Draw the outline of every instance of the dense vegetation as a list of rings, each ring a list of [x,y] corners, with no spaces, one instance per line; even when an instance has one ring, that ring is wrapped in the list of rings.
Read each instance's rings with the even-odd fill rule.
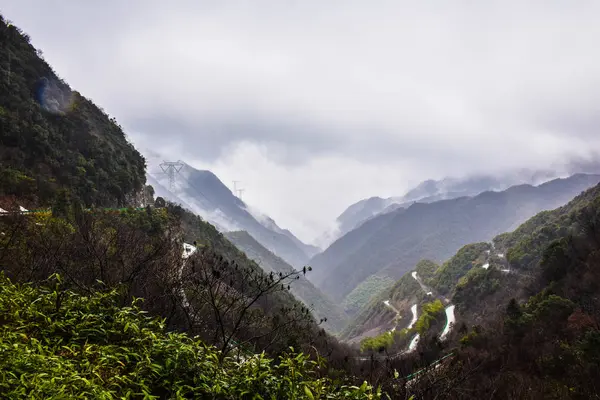
[[[51,204],[58,191],[66,188],[86,205],[109,206],[128,205],[141,191],[145,182],[145,163],[143,158],[127,140],[120,126],[110,117],[86,98],[74,91],[57,76],[29,42],[29,38],[13,25],[7,22],[0,16],[0,165],[0,198],[19,199],[20,203],[30,207]]]
[[[265,274],[257,264],[250,260],[213,227],[194,215],[173,204],[161,209],[129,210],[119,213],[102,211],[84,212],[72,203],[63,218],[47,213],[4,217],[0,219],[0,231],[5,232],[0,238],[0,264],[10,278],[20,282],[40,282],[57,271],[63,275],[66,283],[83,291],[96,289],[99,281],[110,287],[121,285],[124,289],[123,306],[134,296],[145,298],[144,307],[153,314],[166,317],[169,327],[200,335],[213,344],[227,347],[231,339],[261,349],[267,346],[276,353],[292,345],[302,351],[315,344],[326,356],[341,351],[340,346],[319,327],[308,311],[289,291],[289,287],[299,281],[303,273],[291,270],[265,283],[272,275]],[[189,243],[195,242],[200,250],[186,262],[182,262],[182,238]],[[178,294],[183,289],[193,309],[187,308]]]
[[[280,356],[276,361],[267,357],[264,353],[222,358],[217,349],[185,334],[167,332],[163,320],[148,317],[135,302],[129,307],[119,307],[119,295],[115,290],[82,295],[69,290],[62,285],[59,276],[51,277],[44,286],[16,285],[0,275],[0,384],[1,397],[16,399],[79,398],[109,399],[114,398],[158,398],[173,399],[196,398],[229,399],[379,399],[381,394],[365,383],[358,388],[340,379],[331,379],[318,372],[326,367],[324,359],[311,360],[305,355],[291,351]]]
[[[453,284],[443,286],[457,307],[459,324],[452,330],[449,342],[441,343],[433,338],[421,341],[420,350],[432,360],[452,353],[438,368],[422,371],[413,392],[421,393],[424,398],[471,398],[584,399],[597,397],[600,360],[600,302],[597,296],[600,284],[600,185],[580,195],[564,207],[539,214],[511,233],[500,235],[494,239],[495,248],[489,255],[486,244],[476,244],[463,249],[444,266],[465,267],[451,269],[461,274],[451,274],[456,279]],[[443,266],[431,278],[435,282]],[[486,269],[480,267],[483,260],[490,266]],[[508,253],[508,260],[501,256]],[[450,351],[453,344],[459,345]]]
[[[476,265],[474,264],[478,261],[478,266],[483,265],[485,258],[481,259],[485,252],[491,250],[491,245],[488,243],[477,243],[464,246],[458,251],[456,255],[442,265],[427,282],[430,284],[442,294],[447,294],[454,285]]]
[[[360,341],[360,350],[363,352],[378,352],[380,353],[385,351],[393,355],[401,353],[408,343],[408,340],[418,334],[422,337],[438,335],[440,326],[443,326],[444,316],[444,306],[439,299],[432,302],[422,304],[421,308],[421,312],[413,327],[398,330],[394,329],[383,333],[374,337],[367,337]]]
[[[415,270],[420,278],[426,281],[429,281],[439,269],[439,265],[434,262],[430,260],[425,259],[420,261],[419,261],[415,267]]]
[[[65,217],[57,217],[50,212],[31,215],[13,215],[0,218],[0,266],[13,282],[32,282],[31,290],[40,285],[46,285],[47,279],[57,272],[62,276],[61,288],[85,296],[92,296],[117,288],[110,297],[115,307],[131,307],[133,299],[143,297],[141,307],[151,315],[164,318],[165,328],[171,331],[183,331],[217,347],[222,363],[228,354],[242,350],[258,353],[265,349],[275,359],[285,354],[290,346],[314,356],[315,351],[333,361],[331,367],[352,368],[344,358],[353,351],[340,345],[318,326],[305,307],[290,295],[288,285],[294,283],[301,272],[290,271],[288,275],[274,276],[266,274],[211,226],[176,206],[153,210],[126,210],[122,212],[84,211],[71,205]],[[199,250],[182,265],[180,234],[195,241]],[[328,369],[320,369],[320,374],[327,374]],[[111,318],[107,309],[103,315]]]
[[[394,283],[393,279],[384,276],[372,275],[360,284],[351,292],[347,295],[342,304],[346,312],[350,315],[354,315],[360,311],[369,301],[380,293],[385,291],[391,287]]]
[[[537,216],[512,233],[498,237],[495,241],[499,245],[508,246],[509,264],[514,272],[506,274],[501,285],[483,300],[487,303],[487,311],[480,311],[478,315],[488,315],[472,328],[463,327],[456,333],[462,336],[462,348],[452,368],[444,369],[441,379],[463,379],[461,384],[446,391],[449,396],[463,396],[467,390],[471,398],[490,397],[488,393],[493,393],[493,398],[593,398],[597,396],[600,346],[600,303],[597,296],[600,285],[600,228],[600,186],[583,194],[564,207]],[[464,283],[465,288],[492,279],[502,279],[502,275],[489,271],[487,277]],[[514,285],[520,285],[524,290],[509,300],[509,294],[515,294]],[[470,312],[472,308],[467,307],[463,312]]]
[[[406,329],[402,330],[393,330],[384,332],[378,336],[372,337],[367,337],[360,341],[360,348],[361,352],[382,352],[391,349],[393,345],[401,340],[406,338],[407,334],[407,330]]]
[[[430,303],[427,303],[423,305],[421,313],[415,324],[415,329],[419,334],[424,335],[431,327],[435,322],[441,322],[444,312],[444,307],[441,301],[438,299]]]

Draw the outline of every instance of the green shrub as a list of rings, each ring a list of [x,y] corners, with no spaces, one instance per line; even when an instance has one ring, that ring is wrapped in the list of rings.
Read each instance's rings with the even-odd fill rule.
[[[37,288],[30,284],[16,285],[0,274],[0,397],[15,399],[81,398],[108,399],[118,398],[171,399],[196,398],[231,399],[380,399],[382,394],[365,383],[359,387],[321,376],[316,372],[326,370],[323,359],[311,360],[305,354],[285,353],[276,363],[263,353],[238,358],[226,357],[220,361],[219,352],[214,348],[184,334],[166,332],[164,321],[146,316],[137,306],[137,299],[132,307],[120,307],[116,305],[117,292],[96,293],[84,296],[63,289],[58,276],[48,281],[53,287]]]
[[[421,314],[417,320],[415,324],[414,328],[419,334],[424,335],[429,329],[432,323],[441,318],[444,313],[444,307],[442,302],[438,299],[433,302],[424,304],[422,308]]]

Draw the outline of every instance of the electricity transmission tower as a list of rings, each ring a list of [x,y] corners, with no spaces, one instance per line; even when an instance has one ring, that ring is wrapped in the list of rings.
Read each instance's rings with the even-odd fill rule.
[[[240,181],[235,180],[233,181],[234,187],[234,191],[233,189],[234,195],[236,195],[240,200],[242,199],[242,195],[245,190],[246,189],[238,189],[237,187],[237,183],[240,183]]]
[[[172,191],[174,187],[176,173],[177,175],[184,165],[181,161],[171,162],[164,161],[160,165],[163,172],[168,176],[169,182],[169,190]]]

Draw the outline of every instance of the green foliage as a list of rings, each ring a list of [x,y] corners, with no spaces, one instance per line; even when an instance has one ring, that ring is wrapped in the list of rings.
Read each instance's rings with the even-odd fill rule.
[[[585,226],[595,217],[589,214],[597,213],[600,208],[600,186],[596,186],[578,196],[566,205],[555,210],[542,212],[530,219],[513,232],[498,236],[495,241],[497,247],[507,249],[507,258],[511,265],[520,269],[532,269],[539,263],[544,252],[553,241],[564,238]]]
[[[68,193],[66,190],[59,190],[52,206],[52,215],[55,217],[62,218],[66,219],[69,215],[70,209],[70,201]]]
[[[407,337],[407,330],[398,331],[393,331],[385,332],[375,337],[368,337],[363,339],[360,343],[360,348],[361,352],[372,351],[376,351],[381,352],[390,349],[394,344],[398,340]]]
[[[495,268],[483,269],[485,268],[473,268],[464,276],[460,278],[454,289],[453,297],[453,301],[458,307],[466,306],[470,306],[484,300],[488,296],[492,294],[499,289],[503,277],[502,273]]]
[[[435,273],[440,267],[439,265],[434,262],[430,260],[421,260],[416,265],[415,269],[419,277],[424,280],[427,281],[432,278]]]
[[[376,297],[381,293],[385,291],[394,284],[394,280],[386,276],[371,275],[364,281],[355,288],[346,296],[342,304],[347,313],[353,315],[360,311],[371,299]]]
[[[439,291],[444,294],[448,293],[461,277],[465,275],[473,268],[474,264],[483,254],[486,250],[490,250],[491,247],[489,243],[475,243],[463,247],[458,251],[456,255],[442,265],[428,282],[430,284]]]
[[[132,204],[132,199],[142,188],[145,181],[145,160],[127,140],[120,126],[89,100],[75,92],[54,73],[51,68],[38,54],[25,35],[15,25],[8,25],[0,16],[0,64],[3,76],[0,82],[0,163],[3,167],[0,173],[0,196],[15,196],[41,206],[51,205],[58,190],[67,189],[87,206],[114,206]]]
[[[262,354],[253,355],[240,359],[227,357],[221,361],[217,349],[182,334],[166,332],[163,320],[147,317],[135,303],[130,307],[117,307],[117,293],[113,291],[83,296],[62,288],[59,276],[49,281],[52,287],[35,288],[31,285],[16,285],[0,274],[0,355],[0,397],[13,399],[84,398],[110,399],[117,398],[169,398],[262,399],[380,399],[382,394],[365,383],[359,387],[318,375],[318,370],[325,368],[323,359],[311,360],[305,355],[292,352],[282,355],[276,363]]]
[[[568,237],[553,242],[547,247],[542,256],[540,264],[542,268],[542,273],[545,280],[550,281],[558,281],[566,275],[571,264],[569,254],[568,256],[569,250],[572,245],[572,239]]]
[[[426,334],[433,325],[444,320],[445,313],[443,304],[439,299],[432,302],[423,304],[421,308],[421,313],[413,328],[385,332],[375,337],[368,337],[363,339],[360,343],[360,348],[362,352],[369,351],[375,351],[382,352],[393,347],[395,343],[401,342],[405,339],[413,335],[416,331],[422,336]]]
[[[443,320],[443,316],[445,315],[443,303],[438,299],[433,302],[424,304],[422,307],[421,313],[415,324],[414,328],[417,332],[423,336],[429,329],[434,322]]]

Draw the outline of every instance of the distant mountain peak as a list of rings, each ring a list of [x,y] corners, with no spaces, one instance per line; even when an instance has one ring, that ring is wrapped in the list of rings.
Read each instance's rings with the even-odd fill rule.
[[[183,167],[175,176],[175,181],[172,189],[169,188],[169,179],[159,166],[165,158],[150,150],[147,157],[148,171],[148,180],[155,188],[156,195],[179,204],[200,216],[223,232],[238,231],[242,230],[250,233],[252,237],[268,249],[295,267],[300,268],[305,265],[309,258],[318,252],[318,248],[303,243],[288,230],[281,229],[272,218],[250,206],[234,195],[230,189],[211,171],[197,169],[182,160]]]
[[[541,170],[519,169],[496,174],[474,174],[462,177],[447,177],[439,180],[429,179],[420,183],[415,187],[409,190],[402,196],[384,198],[377,196],[373,196],[350,205],[343,213],[338,216],[333,226],[319,238],[319,242],[325,247],[331,244],[338,238],[358,227],[366,221],[378,215],[408,207],[414,202],[429,203],[436,201],[467,196],[474,196],[487,191],[501,191],[515,185],[524,184],[538,185],[561,176],[567,177],[578,171],[572,166],[569,173],[550,170]],[[591,170],[596,164],[587,163],[586,170]],[[596,170],[600,172],[600,167]]]

